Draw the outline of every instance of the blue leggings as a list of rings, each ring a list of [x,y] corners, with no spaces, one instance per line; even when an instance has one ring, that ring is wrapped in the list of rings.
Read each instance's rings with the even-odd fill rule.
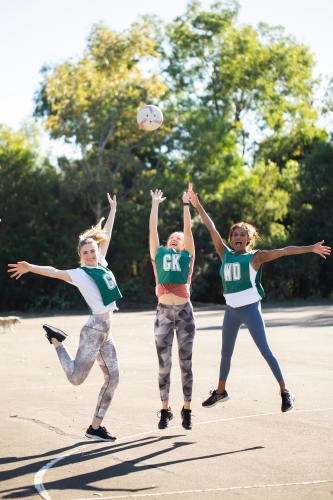
[[[243,323],[247,327],[255,343],[271,369],[275,377],[278,382],[283,381],[283,376],[278,361],[270,349],[267,341],[264,321],[262,315],[260,301],[255,303],[240,307],[234,308],[227,305],[222,328],[222,354],[220,368],[220,380],[226,380],[230,371],[231,359],[233,353],[236,340],[240,327]]]

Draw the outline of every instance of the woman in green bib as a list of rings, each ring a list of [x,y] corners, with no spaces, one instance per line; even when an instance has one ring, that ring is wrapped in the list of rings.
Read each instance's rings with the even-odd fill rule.
[[[159,368],[158,381],[162,406],[160,413],[159,429],[167,428],[174,415],[169,405],[170,376],[172,361],[172,348],[175,330],[177,336],[178,348],[184,403],[181,413],[183,427],[188,430],[192,428],[190,404],[191,404],[193,380],[192,369],[192,351],[195,332],[195,324],[192,306],[190,300],[190,286],[194,260],[194,243],[191,228],[188,194],[184,193],[182,198],[184,226],[183,232],[175,232],[170,235],[165,246],[160,246],[157,225],[159,204],[165,200],[162,191],[156,189],[155,192],[151,191],[152,203],[149,225],[150,254],[154,270],[156,282],[156,293],[158,300],[154,329]]]
[[[263,317],[261,312],[260,301],[265,295],[260,283],[263,263],[288,255],[296,255],[313,252],[325,258],[331,251],[330,247],[323,246],[324,241],[308,246],[292,246],[284,248],[271,250],[251,250],[259,238],[258,230],[251,224],[240,222],[232,226],[229,233],[229,241],[231,248],[225,245],[213,222],[203,208],[192,188],[189,193],[189,200],[197,210],[202,220],[209,231],[216,250],[222,261],[220,272],[226,305],[222,329],[222,352],[219,379],[217,389],[210,392],[210,397],[202,403],[203,407],[210,408],[221,402],[229,400],[229,396],[225,388],[227,379],[230,369],[231,359],[240,326],[245,324],[258,348],[268,364],[279,385],[282,400],[281,411],[286,412],[292,409],[295,396],[288,391],[278,362],[268,345]]]
[[[108,269],[105,258],[110,242],[116,211],[116,197],[111,198],[108,193],[108,201],[110,205],[110,212],[103,229],[101,227],[102,219],[98,225],[89,229],[79,236],[78,252],[80,259],[81,267],[68,270],[59,270],[53,267],[32,265],[25,261],[9,264],[11,277],[19,278],[24,274],[30,272],[48,277],[61,279],[77,287],[87,303],[91,315],[81,331],[79,345],[75,358],[72,357],[63,343],[67,336],[64,332],[50,325],[43,325],[48,340],[55,348],[63,369],[69,381],[74,385],[79,385],[86,379],[96,359],[104,375],[105,380],[99,394],[97,405],[92,421],[85,435],[91,439],[102,441],[112,441],[116,440],[101,424],[113,397],[114,392],[119,382],[119,370],[117,354],[111,333],[112,317],[113,311],[117,309],[115,301],[122,297],[112,272]]]

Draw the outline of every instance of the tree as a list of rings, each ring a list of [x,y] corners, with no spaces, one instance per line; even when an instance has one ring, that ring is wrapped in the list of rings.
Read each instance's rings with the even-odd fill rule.
[[[166,88],[157,75],[143,70],[145,61],[151,62],[158,57],[153,36],[153,26],[146,20],[140,24],[133,24],[128,32],[118,33],[101,24],[93,26],[85,52],[77,62],[68,61],[52,68],[45,68],[43,72],[44,78],[36,99],[35,116],[45,118],[45,125],[53,139],[63,138],[76,144],[81,152],[81,157],[72,163],[65,160],[59,163],[65,173],[71,189],[83,193],[86,201],[98,221],[107,207],[105,201],[105,191],[110,189],[121,199],[128,199],[131,194],[135,193],[140,183],[142,170],[148,168],[146,159],[149,153],[152,161],[154,156],[153,150],[160,144],[161,134],[152,135],[139,129],[136,123],[136,112],[141,103],[158,102]]]
[[[0,125],[0,237],[2,243],[0,249],[0,272],[1,290],[0,311],[36,309],[43,307],[60,309],[74,307],[79,297],[57,280],[51,280],[29,274],[16,281],[10,278],[7,272],[7,263],[25,260],[43,265],[54,265],[60,268],[74,267],[77,260],[75,254],[78,233],[86,224],[84,211],[79,212],[77,202],[71,202],[63,195],[61,185],[61,175],[42,157],[26,135],[21,131],[16,133]]]

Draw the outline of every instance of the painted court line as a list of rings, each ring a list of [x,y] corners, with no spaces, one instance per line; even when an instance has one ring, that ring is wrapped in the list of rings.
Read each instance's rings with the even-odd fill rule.
[[[320,480],[320,481],[296,483],[283,483],[275,485],[270,485],[248,486],[212,489],[174,492],[134,495],[125,496],[103,497],[104,499],[121,498],[130,498],[156,496],[190,493],[220,491],[226,491],[236,489],[244,489],[264,487],[274,487],[281,486],[315,484],[323,482],[333,482],[333,480]],[[43,477],[47,471],[49,469],[55,464],[71,455],[72,455],[89,446],[95,445],[96,441],[85,445],[82,445],[50,461],[37,472],[34,477],[34,485],[40,496],[46,500],[52,500],[52,498],[45,489],[43,483]],[[195,423],[196,426],[205,424],[218,423],[224,421],[229,421],[243,419],[276,415],[281,415],[281,413],[277,412],[273,413],[257,414],[226,418]],[[117,441],[121,441],[159,432],[155,429],[150,431],[146,431],[131,435],[118,438]],[[312,409],[295,411],[290,413],[290,415],[296,415],[300,413],[326,411],[333,411],[333,408],[324,408],[320,409]],[[181,425],[167,428],[170,430],[181,428]],[[77,499],[75,500],[95,500],[95,498]]]
[[[326,480],[321,480],[301,482],[271,484],[269,484],[246,486],[224,487],[212,489],[188,490],[167,492],[157,493],[137,494],[129,495],[119,495],[115,496],[103,497],[104,500],[118,499],[137,498],[158,497],[172,495],[190,494],[199,493],[204,493],[230,491],[248,489],[271,488],[290,486],[320,484],[333,482],[333,480],[330,479]],[[87,497],[89,498],[74,499],[77,500],[96,500],[96,497]]]

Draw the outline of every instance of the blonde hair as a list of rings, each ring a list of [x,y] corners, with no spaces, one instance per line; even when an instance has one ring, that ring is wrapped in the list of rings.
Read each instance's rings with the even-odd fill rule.
[[[168,238],[167,237],[166,247],[168,247],[168,244],[170,239],[173,234],[177,233],[182,235],[184,239],[184,233],[181,231],[174,231],[174,232],[170,234]]]
[[[79,255],[80,254],[81,248],[86,244],[96,242],[98,246],[100,244],[99,243],[107,240],[108,236],[106,231],[102,229],[101,225],[105,218],[103,217],[102,217],[96,226],[93,226],[89,229],[80,234],[79,239],[77,251]]]
[[[256,242],[260,239],[260,235],[256,227],[255,226],[245,222],[238,222],[231,227],[229,232],[229,236],[228,240],[231,245],[231,238],[236,227],[240,227],[246,230],[249,240],[250,240],[247,245],[246,248],[247,251],[252,249],[255,245]]]

